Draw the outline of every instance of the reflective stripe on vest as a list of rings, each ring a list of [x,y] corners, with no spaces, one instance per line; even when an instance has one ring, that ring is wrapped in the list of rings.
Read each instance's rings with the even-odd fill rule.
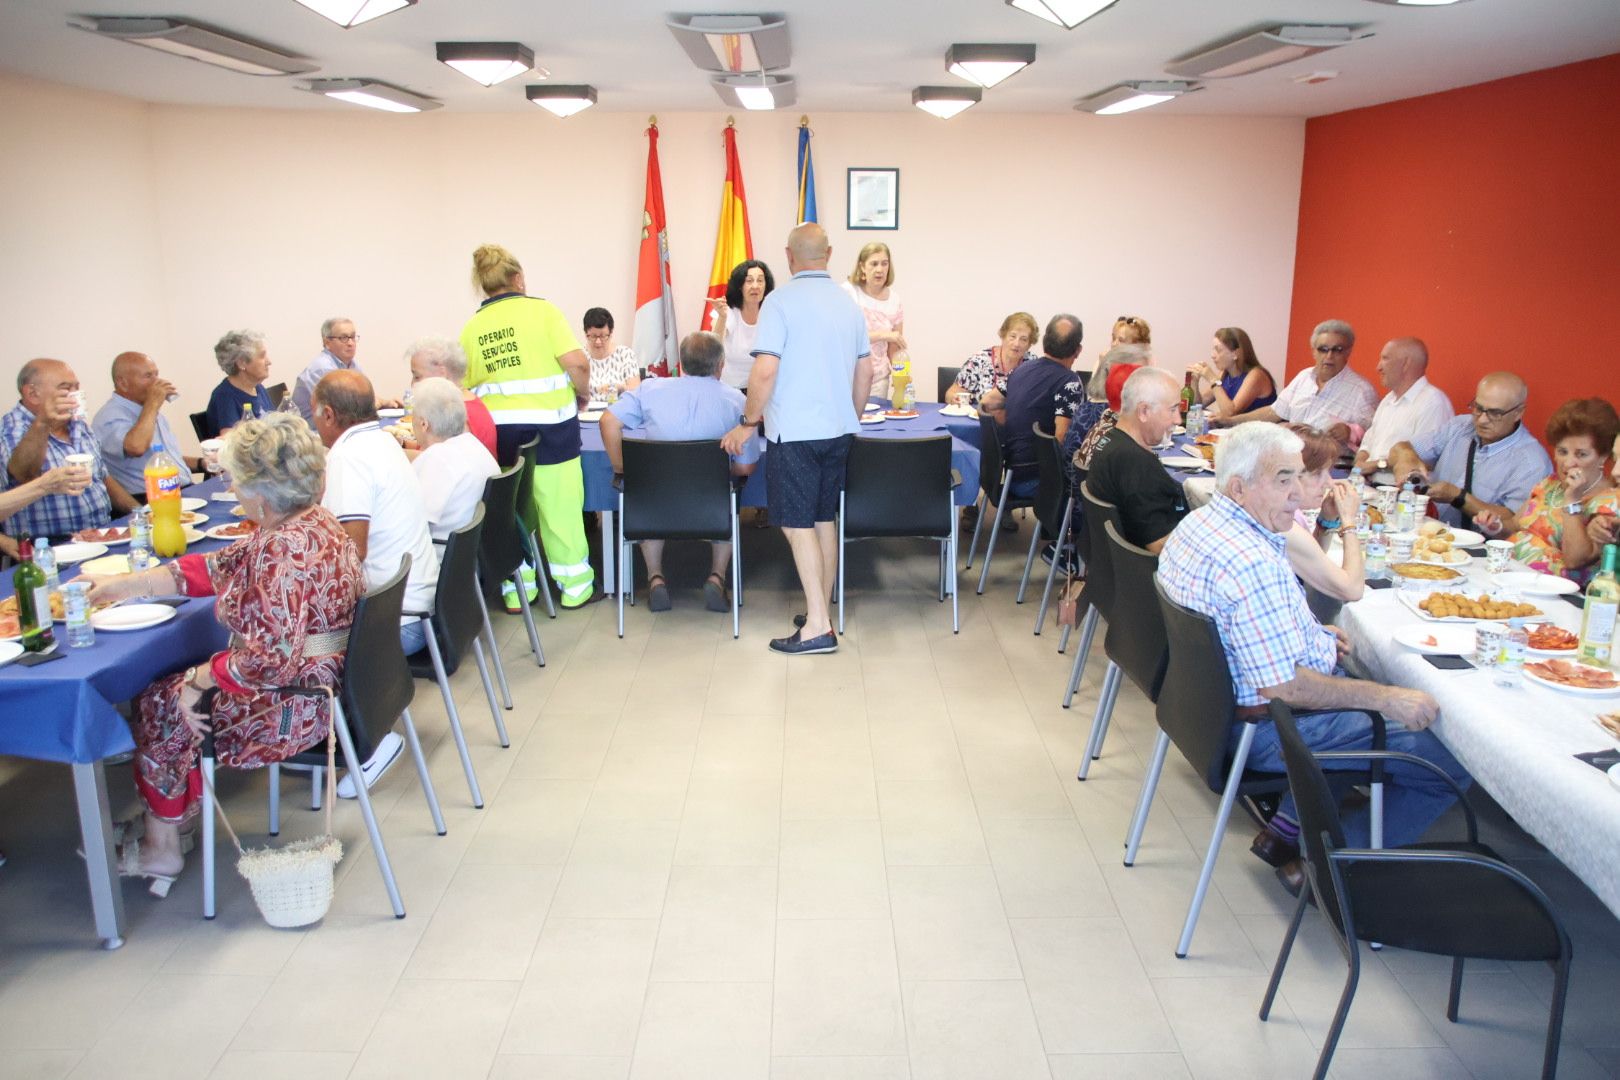
[[[553,409],[517,408],[498,408],[492,403],[490,407],[491,414],[497,426],[508,425],[545,425],[561,423],[578,415],[576,403],[571,400],[567,405]]]
[[[501,395],[510,396],[546,393],[571,387],[571,380],[568,374],[563,373],[545,378],[487,382],[474,387],[472,392],[479,398],[492,395]]]

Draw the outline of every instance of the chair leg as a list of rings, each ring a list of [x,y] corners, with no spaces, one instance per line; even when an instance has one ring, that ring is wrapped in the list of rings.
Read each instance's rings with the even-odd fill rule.
[[[202,913],[205,920],[213,920],[216,916],[216,886],[215,815],[213,786],[216,770],[216,761],[211,755],[202,755],[199,762],[200,769],[206,781],[203,786],[200,829],[200,840],[202,851]]]
[[[997,502],[996,511],[989,532],[980,578],[976,592],[982,596],[985,587],[993,555],[1001,529],[1000,526],[1006,511],[1006,504],[1010,496],[1010,474],[1004,470],[1001,500]]]
[[[530,644],[537,666],[545,667],[545,660],[543,650],[537,631],[530,606],[523,602],[520,606],[520,613],[525,625]],[[524,596],[524,588],[520,572],[514,572],[512,579],[520,597]]]
[[[1259,1018],[1263,1021],[1267,1021],[1285,967],[1302,921],[1308,900],[1310,886],[1307,884],[1301,891],[1295,910],[1275,961],[1269,982],[1259,1013]]]
[[[416,729],[409,708],[402,711],[401,719],[407,743],[411,751],[425,799],[427,802],[437,835],[444,836],[447,831],[438,799],[429,773]]]
[[[844,495],[840,491],[837,521],[837,551],[835,563],[837,604],[838,608],[838,622],[837,631],[840,636],[845,633],[845,564]]]
[[[1065,623],[1062,627],[1059,641],[1058,652],[1061,655],[1065,653],[1071,634],[1073,627]]]
[[[1458,1019],[1461,988],[1464,970],[1464,957],[1458,956],[1453,958],[1446,1015],[1448,1021],[1455,1023]]]
[[[1189,950],[1199,913],[1211,880],[1215,863],[1219,853],[1220,843],[1233,808],[1254,735],[1255,724],[1244,724],[1212,830],[1211,837],[1195,891],[1176,951],[1177,958],[1185,958]]]
[[[334,702],[334,713],[338,739],[342,752],[345,766],[356,781],[355,785],[356,794],[377,863],[396,918],[404,918],[406,914],[366,785],[363,781],[362,762],[357,755],[341,704]],[[414,748],[415,739],[413,733],[412,740]]]
[[[959,634],[959,589],[958,572],[956,563],[958,544],[957,517],[952,503],[950,523],[948,570],[950,597],[951,595],[953,634]]]
[[[1028,583],[1036,553],[1039,547],[1042,536],[1042,530],[1037,523],[1036,527],[1032,529],[1031,539],[1026,552],[1026,558],[1021,575],[1019,587],[1015,596],[1015,603],[1021,605],[1024,601]]]
[[[513,701],[500,653],[492,628],[485,599],[481,590],[474,590],[481,609],[483,620],[483,634],[487,642],[487,646],[494,665],[504,707],[508,712],[514,708]]]
[[[1148,768],[1145,774],[1137,806],[1127,837],[1124,864],[1128,868],[1134,865],[1151,807],[1153,797],[1160,779],[1170,740],[1168,735],[1161,731],[1157,737]]]
[[[734,491],[731,496],[732,580],[732,601],[733,637],[736,641],[740,636],[741,578],[740,571],[741,548],[740,543],[740,520],[736,495]]]
[[[1081,636],[1074,659],[1069,680],[1062,702],[1062,708],[1069,708],[1079,685],[1083,677],[1100,617],[1098,609],[1093,605],[1088,607],[1081,626]]]
[[[1312,1080],[1326,1080],[1333,1055],[1344,1026],[1359,979],[1359,947],[1352,941],[1348,954],[1349,968],[1344,986],[1333,1019],[1325,1036],[1322,1050]]]
[[[476,636],[473,641],[473,654],[480,676],[500,743],[503,748],[510,749],[510,741],[501,709],[497,703],[483,644]]]
[[[616,549],[619,554],[619,573],[622,581],[626,568],[630,565],[623,533],[623,507],[624,495],[618,495],[620,510],[615,538]],[[624,636],[624,623],[625,589],[615,588],[617,612],[617,634],[621,640]]]
[[[311,772],[311,811],[318,811],[322,809],[322,802],[324,795],[323,783],[324,777],[324,767],[312,767]]]
[[[976,552],[985,513],[989,508],[987,497],[982,491],[973,504],[979,511],[975,519],[975,525],[970,544],[967,560],[963,569],[970,569]]]
[[[1122,670],[1111,660],[1106,670],[1088,739],[1077,773],[1077,779],[1083,781],[1087,778],[1091,762],[1099,757],[1104,742],[1114,706],[1122,679]]]
[[[1048,571],[1033,632],[1035,636],[1040,636],[1049,606],[1059,562],[1063,559],[1065,550],[1065,543],[1061,541],[1055,545],[1053,561]]]
[[[552,593],[552,583],[543,558],[543,554],[534,533],[525,530],[529,552],[534,563],[537,587],[544,600],[549,618],[555,619],[557,615],[554,599]],[[525,598],[525,606],[527,606],[526,592],[520,589],[519,595]]]
[[[1569,955],[1559,956],[1555,964],[1555,979],[1553,996],[1550,1011],[1542,1076],[1542,1080],[1555,1080],[1569,978]]]
[[[1375,849],[1383,849],[1384,819],[1384,782],[1378,782],[1371,785],[1369,813],[1370,846]]]
[[[467,746],[457,707],[450,689],[449,678],[444,667],[436,635],[430,625],[426,637],[426,641],[443,701],[446,707],[449,726],[461,760],[474,807],[482,809],[484,803]]]
[[[268,768],[269,780],[268,812],[269,816],[269,824],[268,835],[274,837],[279,835],[280,829],[280,763],[271,763]]]
[[[938,555],[938,566],[937,570],[938,582],[938,599],[941,604],[946,600],[947,581],[947,572],[946,563],[948,548],[946,541],[941,540]]]

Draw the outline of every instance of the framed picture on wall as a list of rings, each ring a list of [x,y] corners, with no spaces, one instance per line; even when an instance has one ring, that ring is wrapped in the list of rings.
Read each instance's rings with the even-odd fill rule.
[[[851,230],[898,230],[899,191],[899,168],[851,168],[847,169],[847,228]]]

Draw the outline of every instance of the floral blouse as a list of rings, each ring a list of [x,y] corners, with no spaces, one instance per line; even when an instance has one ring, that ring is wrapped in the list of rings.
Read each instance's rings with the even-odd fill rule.
[[[1005,394],[1007,383],[1007,373],[998,370],[991,348],[986,348],[970,356],[961,367],[955,382],[969,394],[969,403],[976,408],[985,394],[993,389]],[[1025,355],[1025,361],[1037,358],[1037,354],[1032,351]]]
[[[607,357],[602,359],[590,358],[589,386],[592,400],[606,400],[610,388],[623,383],[639,374],[639,365],[635,354],[630,346],[619,346]]]
[[[1562,547],[1563,522],[1556,510],[1568,504],[1563,483],[1554,475],[1539,482],[1531,492],[1524,508],[1518,515],[1520,530],[1507,538],[1513,543],[1512,557],[1543,573],[1561,575],[1584,585],[1595,572],[1596,565],[1574,570],[1565,569]],[[1612,489],[1584,501],[1587,512],[1606,510],[1620,514],[1620,491]]]

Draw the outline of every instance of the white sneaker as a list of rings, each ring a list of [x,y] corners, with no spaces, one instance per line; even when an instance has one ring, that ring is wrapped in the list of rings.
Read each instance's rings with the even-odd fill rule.
[[[364,763],[361,770],[365,780],[368,792],[399,758],[404,745],[403,740],[397,733],[390,731],[380,742],[369,759]],[[336,786],[337,797],[351,800],[357,796],[352,773],[346,773]]]

